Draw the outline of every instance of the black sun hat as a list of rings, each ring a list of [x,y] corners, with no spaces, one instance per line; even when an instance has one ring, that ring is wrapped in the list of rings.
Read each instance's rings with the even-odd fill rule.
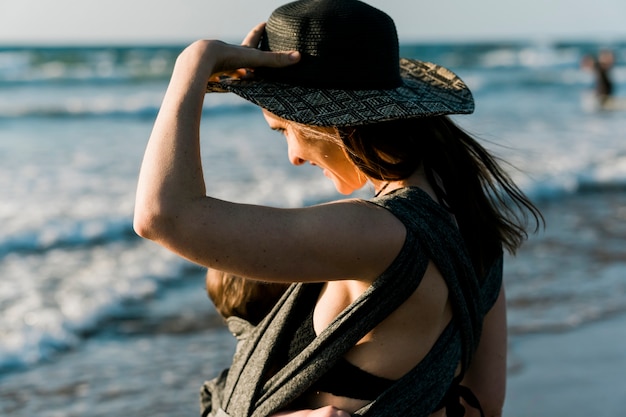
[[[387,14],[358,0],[300,0],[281,6],[273,12],[267,22],[260,49],[270,51],[285,51],[296,50],[301,53],[301,59],[297,64],[283,68],[256,68],[252,78],[225,78],[208,84],[206,92],[232,92],[282,118],[308,125],[327,126],[352,126],[391,120],[451,114],[473,113],[474,105],[472,94],[462,80],[451,71],[439,65],[412,59],[399,58],[399,45],[394,22]]]

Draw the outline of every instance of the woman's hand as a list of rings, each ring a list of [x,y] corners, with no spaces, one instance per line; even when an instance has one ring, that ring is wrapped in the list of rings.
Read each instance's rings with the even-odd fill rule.
[[[235,46],[234,55],[230,57],[230,61],[223,62],[221,67],[214,68],[217,72],[228,73],[235,73],[244,76],[249,68],[262,67],[282,67],[294,64],[300,60],[300,53],[296,51],[280,52],[265,52],[257,49],[264,31],[265,23],[260,23],[249,32],[243,41],[240,48]]]
[[[350,417],[350,413],[339,409],[332,406],[327,406],[316,409],[310,410],[311,409],[304,410],[290,411],[286,411],[274,414],[270,417]]]
[[[261,23],[251,30],[245,38],[241,45],[234,45],[216,40],[202,40],[194,42],[183,51],[178,58],[175,70],[175,76],[183,75],[183,79],[194,80],[205,86],[209,80],[215,80],[220,76],[226,74],[230,76],[245,77],[248,69],[259,67],[282,67],[294,64],[300,59],[300,53],[296,51],[274,52],[260,51],[257,47],[264,31],[265,23]]]

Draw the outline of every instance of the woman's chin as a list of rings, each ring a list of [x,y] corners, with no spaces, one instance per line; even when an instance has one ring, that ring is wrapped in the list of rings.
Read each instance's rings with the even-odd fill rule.
[[[346,184],[342,182],[333,181],[333,182],[338,193],[342,194],[347,196],[352,194],[359,189],[354,187]]]
[[[350,195],[361,188],[367,183],[365,182],[361,184],[356,184],[344,181],[338,178],[332,173],[325,169],[323,172],[325,176],[331,180],[337,192],[343,195]]]
[[[346,185],[342,183],[338,183],[338,182],[333,180],[333,183],[337,192],[343,195],[348,195],[353,194],[351,193],[355,191],[350,187],[347,187]]]

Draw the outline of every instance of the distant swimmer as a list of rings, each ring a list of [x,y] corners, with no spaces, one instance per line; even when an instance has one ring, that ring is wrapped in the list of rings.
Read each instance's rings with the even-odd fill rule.
[[[606,49],[599,52],[597,57],[590,55],[584,56],[581,63],[582,68],[593,71],[595,78],[595,94],[599,104],[603,108],[609,105],[614,94],[614,85],[610,77],[610,71],[613,66],[615,61],[613,51]]]

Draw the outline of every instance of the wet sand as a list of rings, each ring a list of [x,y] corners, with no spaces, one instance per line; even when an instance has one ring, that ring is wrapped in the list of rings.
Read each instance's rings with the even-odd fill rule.
[[[512,338],[510,355],[521,363],[517,369],[509,375],[504,417],[614,417],[626,415],[626,381],[624,373],[626,369],[626,314],[622,313],[563,333],[526,335]]]
[[[554,203],[540,204],[547,223],[545,232],[529,240],[509,266],[514,268],[513,262],[534,260],[532,269],[517,276],[507,276],[511,285],[519,281],[524,285],[524,274],[534,273],[549,281],[552,276],[560,276],[560,285],[577,286],[585,298],[571,315],[572,320],[555,326],[545,325],[538,332],[509,323],[510,338],[508,383],[504,417],[603,417],[626,416],[626,382],[624,376],[626,369],[626,312],[622,303],[617,303],[604,293],[596,298],[585,284],[597,281],[602,274],[612,274],[615,284],[611,289],[618,299],[626,292],[626,192],[622,189],[608,189],[594,192],[582,192]],[[515,307],[515,302],[511,300],[508,311]]]

